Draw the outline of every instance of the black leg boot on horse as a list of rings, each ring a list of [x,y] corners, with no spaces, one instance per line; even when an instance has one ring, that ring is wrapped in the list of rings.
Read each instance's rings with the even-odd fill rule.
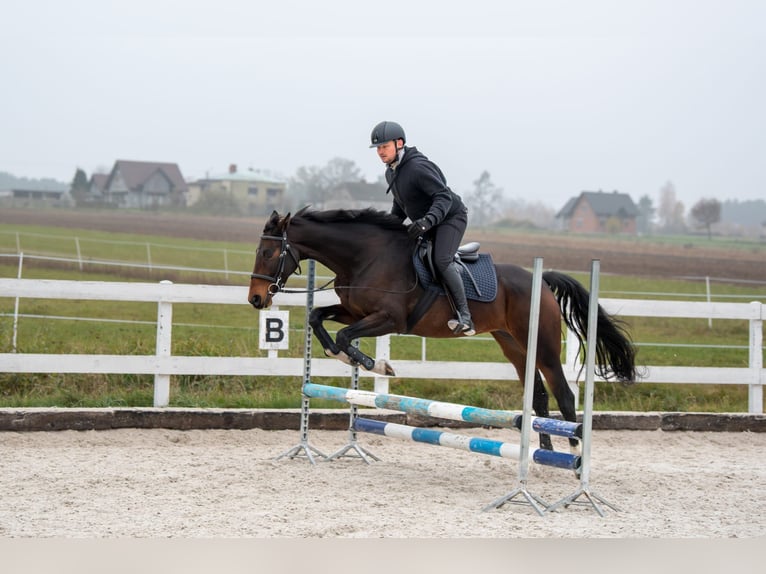
[[[461,275],[456,263],[453,260],[446,268],[442,274],[442,281],[450,296],[453,302],[458,316],[456,320],[455,319],[448,321],[448,326],[456,335],[461,334],[465,336],[471,336],[475,335],[475,330],[470,311],[468,305]]]

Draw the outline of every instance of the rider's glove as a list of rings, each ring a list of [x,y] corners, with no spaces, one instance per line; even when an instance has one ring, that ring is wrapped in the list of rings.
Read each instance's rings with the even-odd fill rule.
[[[410,238],[414,240],[418,239],[432,227],[431,222],[425,217],[423,217],[410,224],[408,228],[408,233]]]

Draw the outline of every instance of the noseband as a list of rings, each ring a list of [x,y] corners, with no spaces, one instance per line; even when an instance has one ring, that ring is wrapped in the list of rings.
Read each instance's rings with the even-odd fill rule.
[[[283,289],[287,278],[283,277],[287,254],[291,256],[296,265],[296,270],[299,274],[302,273],[300,266],[300,260],[296,250],[292,249],[288,242],[286,230],[281,236],[262,235],[260,240],[276,240],[281,241],[281,245],[279,259],[276,271],[273,276],[254,273],[251,274],[251,279],[263,279],[271,282],[268,288],[269,294],[274,295]]]

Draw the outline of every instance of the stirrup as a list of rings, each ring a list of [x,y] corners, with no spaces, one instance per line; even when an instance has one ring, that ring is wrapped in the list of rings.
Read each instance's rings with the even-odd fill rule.
[[[453,319],[448,320],[447,325],[450,330],[456,335],[472,336],[476,334],[474,327],[471,321],[467,323],[462,322],[462,317],[461,320]]]

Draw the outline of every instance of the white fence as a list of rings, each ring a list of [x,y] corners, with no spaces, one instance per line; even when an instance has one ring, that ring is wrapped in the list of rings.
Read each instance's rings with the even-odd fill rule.
[[[171,375],[303,376],[303,358],[276,357],[208,357],[171,355],[173,303],[248,305],[246,287],[161,283],[105,282],[19,279],[0,279],[0,298],[23,298],[154,302],[158,303],[156,350],[153,355],[105,355],[0,353],[0,372],[33,373],[80,373],[151,374],[155,376],[154,406],[166,406],[169,401],[169,383]],[[622,316],[719,319],[737,319],[749,322],[749,367],[693,367],[647,366],[643,382],[660,383],[727,384],[747,385],[749,390],[749,413],[763,413],[763,387],[766,377],[763,365],[763,321],[766,308],[762,303],[719,303],[618,299],[601,298],[600,302],[608,312]],[[507,363],[395,360],[396,376],[404,378],[498,380],[518,379],[515,369]],[[351,376],[351,368],[333,359],[313,359],[311,369],[312,377]],[[578,347],[571,334],[567,338],[567,359],[563,370],[573,385],[580,369],[573,359]],[[275,297],[274,303],[281,307],[306,306],[306,295],[281,293]],[[379,358],[390,358],[389,336],[377,339],[375,355]],[[337,303],[334,293],[326,291],[314,294],[314,305],[321,306]],[[376,392],[387,392],[387,378],[375,377]],[[361,370],[362,376],[376,376]]]

